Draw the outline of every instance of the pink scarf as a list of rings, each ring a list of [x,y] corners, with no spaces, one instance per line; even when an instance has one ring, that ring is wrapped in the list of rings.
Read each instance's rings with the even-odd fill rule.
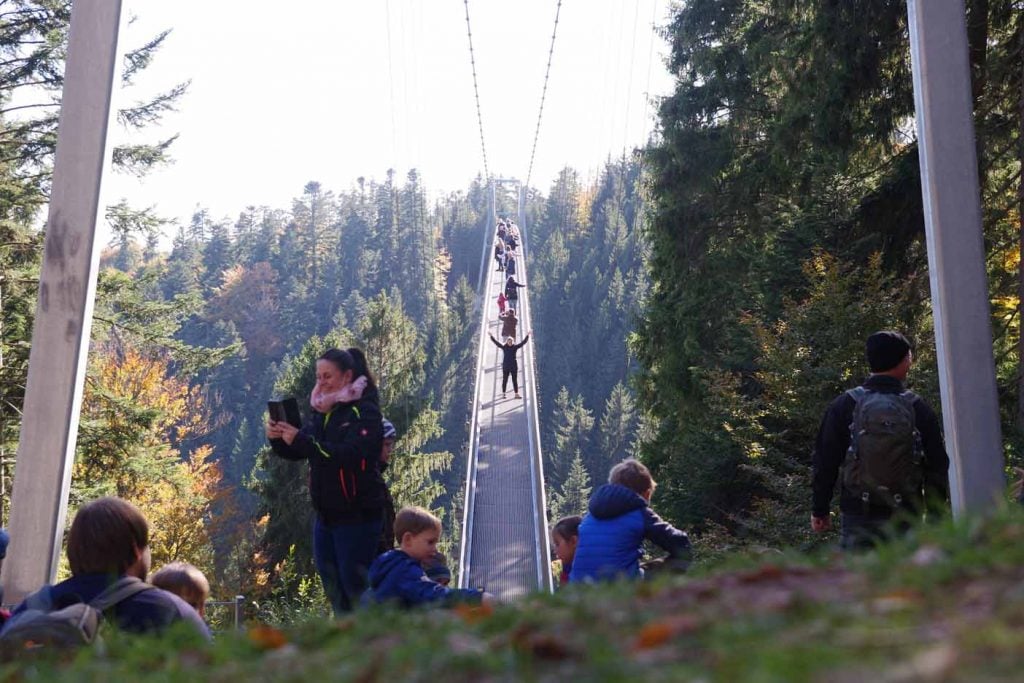
[[[319,381],[315,386],[310,397],[310,404],[313,409],[322,414],[328,413],[336,404],[353,402],[361,398],[367,385],[367,380],[366,376],[360,376],[352,382],[338,390],[328,393],[321,392]]]

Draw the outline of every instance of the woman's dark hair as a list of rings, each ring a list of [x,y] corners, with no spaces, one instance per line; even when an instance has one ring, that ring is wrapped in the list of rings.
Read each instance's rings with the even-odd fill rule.
[[[579,527],[583,518],[578,515],[563,517],[553,526],[552,533],[566,540],[579,535]]]
[[[334,348],[328,349],[318,359],[332,362],[340,371],[352,371],[353,379],[364,375],[367,380],[367,390],[377,390],[376,382],[369,368],[365,355],[362,350],[357,347],[351,347],[346,350]]]
[[[136,561],[138,552],[145,550],[149,541],[148,523],[142,513],[131,503],[117,497],[104,497],[88,503],[79,509],[74,519],[68,536],[67,553],[72,575],[93,574],[124,574]]]

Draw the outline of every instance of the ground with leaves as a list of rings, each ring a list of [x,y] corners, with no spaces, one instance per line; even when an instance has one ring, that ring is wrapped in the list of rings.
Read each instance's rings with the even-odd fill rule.
[[[163,681],[316,680],[396,681],[601,680],[904,681],[1019,680],[1020,654],[1024,647],[1024,514],[1014,510],[988,522],[974,521],[921,531],[915,538],[862,557],[787,555],[732,557],[730,565],[647,583],[583,588],[496,609],[462,608],[447,612],[368,613],[336,622],[311,623],[286,630],[253,625],[244,633],[222,637],[212,649],[171,639],[160,642],[115,637],[108,639],[106,654],[82,653],[74,661],[10,664],[0,671],[1,680],[159,680]]]

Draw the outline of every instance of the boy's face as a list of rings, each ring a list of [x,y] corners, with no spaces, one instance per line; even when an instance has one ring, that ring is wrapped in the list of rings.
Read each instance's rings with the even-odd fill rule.
[[[405,533],[401,541],[401,549],[413,559],[419,562],[422,562],[432,557],[437,550],[437,544],[439,540],[440,531],[435,529],[430,529],[415,535],[408,532]]]
[[[574,536],[568,539],[563,538],[560,534],[552,534],[552,540],[556,556],[565,565],[571,563],[574,557],[579,540],[578,536]]]

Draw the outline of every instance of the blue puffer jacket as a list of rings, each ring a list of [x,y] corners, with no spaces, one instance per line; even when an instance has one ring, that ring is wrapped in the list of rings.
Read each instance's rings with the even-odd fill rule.
[[[615,484],[606,484],[597,489],[589,501],[589,513],[584,518],[579,528],[579,540],[569,579],[571,583],[625,577],[638,577],[643,574],[639,564],[644,539],[648,539],[668,552],[671,558],[687,557],[690,551],[690,544],[686,534],[670,525],[653,512],[644,498],[627,487]]]
[[[369,579],[370,587],[362,598],[363,604],[392,603],[405,607],[434,603],[440,604],[457,602],[480,603],[483,591],[472,589],[452,589],[432,581],[426,575],[421,565],[403,551],[395,549],[377,557],[369,568]]]

